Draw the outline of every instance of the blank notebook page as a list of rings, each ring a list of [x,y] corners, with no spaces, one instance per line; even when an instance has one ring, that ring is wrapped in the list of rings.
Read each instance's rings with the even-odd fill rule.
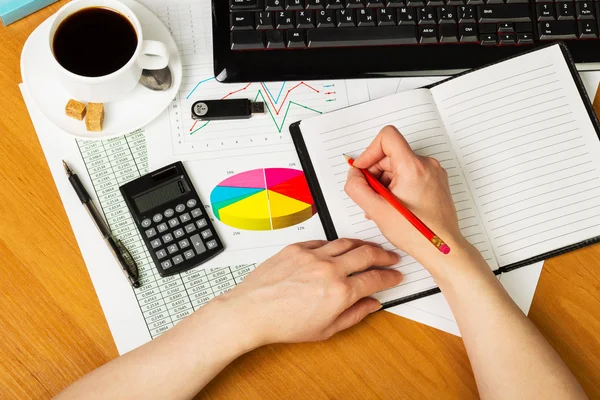
[[[500,266],[507,265],[600,235],[600,175],[597,167],[600,156],[600,143],[559,46],[552,46],[457,78],[433,88],[432,92],[478,208]]]
[[[379,293],[374,296],[383,302],[400,298],[436,287],[429,273],[413,258],[396,249],[382,234],[372,221],[365,219],[363,211],[344,193],[344,187],[349,167],[342,154],[346,154],[356,157],[367,147],[382,128],[387,125],[394,125],[401,131],[417,154],[436,158],[448,172],[451,190],[458,214],[459,222],[463,235],[480,250],[492,269],[497,269],[497,265],[467,186],[429,91],[425,89],[405,92],[300,122],[303,137],[338,236],[362,239],[382,245],[385,249],[398,251],[402,257],[400,263],[394,267],[404,273],[404,279],[400,286]],[[432,246],[430,251],[438,251]]]

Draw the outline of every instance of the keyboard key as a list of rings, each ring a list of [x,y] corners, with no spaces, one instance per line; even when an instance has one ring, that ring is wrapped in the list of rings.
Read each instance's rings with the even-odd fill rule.
[[[513,23],[507,22],[503,22],[505,23],[499,23],[497,27],[497,31],[500,32],[505,33],[509,33],[514,32],[514,27]]]
[[[186,233],[190,233],[196,230],[195,225],[192,223],[187,225],[184,228],[186,232]]]
[[[504,4],[504,0],[486,0],[485,4]]]
[[[200,208],[195,208],[197,209],[193,209],[191,212],[192,217],[196,218],[202,215],[202,212]]]
[[[476,10],[474,6],[461,6],[463,7],[459,7],[459,23],[475,23],[477,15]]]
[[[538,21],[551,20],[555,20],[555,10],[552,3],[544,3],[542,4],[536,4],[536,9],[537,19]]]
[[[412,44],[417,43],[415,26],[404,26],[392,27],[384,26],[386,27],[372,28],[341,29],[335,28],[312,29],[307,31],[308,46],[313,48],[322,47],[335,47],[358,46],[381,45],[406,44]]]
[[[296,14],[296,27],[299,28],[311,28],[315,27],[315,21],[314,12],[309,10],[305,10],[307,11],[298,11]]]
[[[237,12],[231,14],[230,18],[231,24],[231,31],[250,30],[254,30],[254,13],[250,12]]]
[[[181,222],[182,223],[183,223],[187,222],[191,220],[189,213],[185,213],[181,215],[180,214],[179,218]]]
[[[401,7],[406,5],[405,0],[388,0],[386,7]]]
[[[418,27],[419,33],[419,43],[423,44],[428,43],[438,43],[438,33],[437,26],[433,25],[422,25]]]
[[[174,231],[173,232],[174,237],[177,238],[183,237],[185,234],[184,230],[181,228],[178,229]]]
[[[469,5],[483,5],[484,3],[484,1],[482,0],[466,0],[466,4]]]
[[[280,12],[276,13],[275,24],[276,22],[276,28],[279,29],[289,29],[294,28],[294,21],[293,23],[294,16],[293,12],[289,11],[282,11],[284,12]]]
[[[160,250],[155,253],[155,254],[158,259],[162,259],[162,258],[166,257],[167,254],[165,250],[163,249]]]
[[[514,4],[519,3],[528,4],[529,2],[529,0],[506,0],[506,3],[509,4]]]
[[[207,222],[205,218],[203,218],[197,221],[196,222],[197,227],[200,229],[205,228],[203,227],[207,226]]]
[[[456,23],[457,15],[456,13],[457,11],[456,7],[452,6],[443,6],[438,8],[438,12],[439,22],[441,24],[454,24]]]
[[[173,241],[173,237],[171,233],[168,233],[162,236],[162,240],[165,244],[170,242]]]
[[[206,244],[208,248],[209,249],[213,249],[217,247],[218,245],[215,239],[208,241]]]
[[[497,35],[495,34],[482,34],[480,37],[480,43],[483,45],[496,45],[497,43]]]
[[[329,10],[340,9],[344,8],[344,1],[342,0],[325,0],[325,8]]]
[[[179,222],[177,218],[173,218],[169,220],[168,219],[168,223],[171,228],[175,227],[175,226],[179,225]]]
[[[478,30],[480,34],[490,34],[490,33],[494,34],[497,32],[497,28],[496,24],[491,23],[488,23],[484,24],[479,24],[478,26]]]
[[[576,16],[577,19],[595,19],[596,15],[593,1],[585,1],[579,2],[578,0],[575,4]]]
[[[527,33],[533,32],[533,26],[531,23],[527,22],[518,22],[520,23],[515,23],[513,24],[516,32],[520,32]]]
[[[231,10],[243,10],[257,8],[258,6],[258,0],[231,0],[230,2],[230,6]]]
[[[396,13],[397,19],[399,25],[415,25],[416,16],[416,12],[415,8],[403,7],[399,8],[398,8]]]
[[[164,216],[167,218],[171,218],[174,214],[174,210],[170,208],[166,210],[165,209]]]
[[[354,12],[351,10],[346,9],[342,10],[337,10],[336,12],[337,26],[340,27],[355,27],[356,25],[354,16]]]
[[[167,224],[166,223],[162,223],[158,225],[156,227],[159,233],[160,233],[164,232],[168,230]]]
[[[578,26],[579,38],[585,39],[588,38],[598,38],[598,28],[595,21],[584,20],[582,21],[578,21]]]
[[[160,264],[164,271],[172,267],[173,265],[170,260],[166,260],[162,262]]]
[[[374,14],[375,16],[375,11],[372,9],[362,9],[357,11],[357,25],[362,27],[367,26],[376,26],[375,21]]]
[[[346,2],[346,8],[363,8],[364,6],[363,0],[345,0]]]
[[[511,45],[516,44],[516,37],[514,34],[506,33],[501,33],[498,35],[499,39],[499,44],[504,45]]]
[[[161,246],[162,243],[158,237],[150,242],[152,248],[154,249]]]
[[[444,6],[445,4],[446,3],[442,0],[427,0],[426,3],[427,6]]]
[[[419,25],[424,24],[436,24],[436,11],[434,7],[422,7],[417,10],[417,17],[418,23]]]
[[[417,7],[424,6],[424,1],[420,0],[407,0],[407,6],[413,7]]]
[[[377,9],[377,22],[378,26],[386,26],[390,25],[392,26],[396,25],[396,23],[394,9],[388,8]]]
[[[531,21],[529,6],[528,4],[505,4],[501,5],[492,5],[478,6],[479,22],[524,22]]]
[[[465,0],[447,0],[446,3],[446,5],[451,6],[461,6],[465,4],[464,1]]]
[[[384,1],[382,0],[366,0],[366,7],[369,8],[380,8],[384,7]]]
[[[532,44],[533,44],[533,34],[531,33],[518,33],[517,36],[517,44],[527,45]]]
[[[457,37],[458,33],[458,29],[456,24],[440,24],[439,29],[440,43],[454,43],[459,41]]]
[[[459,38],[461,43],[475,43],[479,41],[477,27],[477,25],[473,23],[468,23],[466,24],[459,24]]]
[[[283,6],[283,0],[266,0],[265,9],[267,11],[283,11],[284,7]]]
[[[176,244],[172,244],[167,247],[167,252],[170,254],[176,253],[178,250],[178,248]]]
[[[158,223],[161,221],[162,221],[163,217],[162,214],[157,214],[159,213],[155,214],[152,218],[153,222]]]
[[[186,260],[188,260],[194,257],[195,255],[194,251],[190,249],[184,252],[183,255],[184,256]]]
[[[210,229],[207,229],[203,231],[202,230],[201,234],[204,239],[206,239],[214,235]]]
[[[183,212],[185,209],[185,205],[183,204],[179,204],[175,207],[175,211],[179,213]]]
[[[574,20],[575,18],[575,10],[574,6],[572,2],[568,2],[570,3],[557,3],[555,4],[556,8],[557,19],[560,20]]]
[[[335,27],[335,11],[331,10],[322,10],[317,12],[316,21],[316,26],[320,28],[329,27]]]
[[[179,240],[178,245],[180,249],[184,249],[190,246],[190,243],[188,239],[184,239],[180,241]]]
[[[151,225],[152,221],[148,218],[144,219],[141,223],[141,225],[143,228],[147,228]]]
[[[145,233],[147,238],[151,238],[157,234],[156,230],[153,228],[151,228],[145,231]]]
[[[182,263],[184,260],[182,256],[180,255],[176,255],[176,256],[172,258],[173,263],[176,265]]]
[[[194,234],[190,239],[193,246],[197,254],[201,254],[205,252],[206,248],[204,244],[201,239],[199,234]]]
[[[575,21],[547,21],[538,23],[538,31],[540,36],[540,40],[549,40],[572,39],[577,39],[577,27]]]
[[[324,0],[306,0],[306,8],[309,9],[315,9],[320,10],[324,8]]]
[[[266,38],[267,48],[272,49],[278,49],[285,48],[284,33],[283,31],[273,30],[269,31],[267,31],[265,35]]]
[[[304,0],[285,0],[285,10],[289,11],[300,10],[304,9]]]
[[[291,29],[286,32],[287,42],[287,48],[306,48],[306,44],[305,39],[304,30],[300,29]]]

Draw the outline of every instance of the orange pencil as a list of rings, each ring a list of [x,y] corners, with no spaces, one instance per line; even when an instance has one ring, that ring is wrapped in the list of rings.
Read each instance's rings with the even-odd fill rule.
[[[443,254],[448,254],[450,251],[450,247],[432,231],[416,216],[409,210],[380,182],[367,170],[359,169],[362,172],[370,186],[379,194],[403,216]],[[354,167],[354,159],[344,154],[344,156],[351,167]]]

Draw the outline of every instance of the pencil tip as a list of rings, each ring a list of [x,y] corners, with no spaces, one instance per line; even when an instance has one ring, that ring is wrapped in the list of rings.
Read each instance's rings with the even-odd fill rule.
[[[66,174],[70,176],[71,174],[72,176],[72,172],[71,170],[67,164],[63,159],[62,161],[63,167],[65,171]]]
[[[344,157],[346,161],[348,161],[352,158],[346,154],[343,154]]]

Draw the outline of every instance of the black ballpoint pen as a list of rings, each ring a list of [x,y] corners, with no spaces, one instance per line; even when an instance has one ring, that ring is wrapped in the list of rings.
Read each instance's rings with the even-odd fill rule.
[[[68,179],[73,187],[84,207],[94,222],[107,245],[131,284],[135,288],[139,288],[140,284],[138,278],[138,268],[130,253],[120,241],[113,238],[111,233],[107,225],[93,203],[91,198],[78,177],[63,160],[63,166]]]

